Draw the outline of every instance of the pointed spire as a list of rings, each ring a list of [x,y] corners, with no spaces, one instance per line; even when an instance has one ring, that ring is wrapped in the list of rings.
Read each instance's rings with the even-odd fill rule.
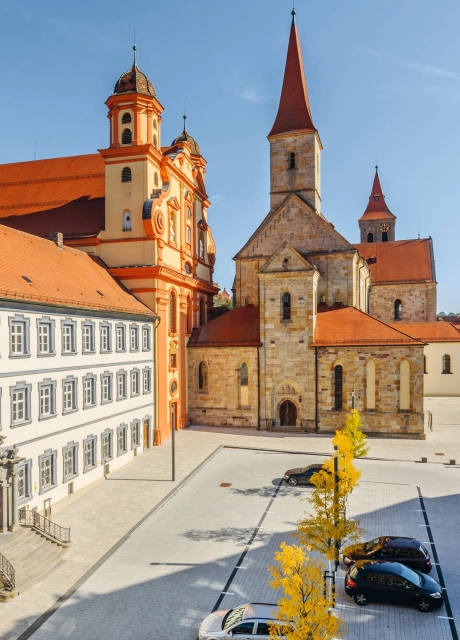
[[[363,215],[359,220],[368,219],[377,219],[390,218],[392,219],[397,218],[391,212],[387,206],[380,182],[378,171],[378,165],[374,168],[376,170],[368,205]]]
[[[316,131],[312,118],[304,69],[298,32],[295,20],[296,13],[294,8],[292,12],[292,22],[289,41],[284,77],[279,106],[277,115],[269,137],[278,134],[302,130]]]
[[[136,54],[137,48],[136,44],[134,44],[133,47],[134,54],[133,69],[136,65],[137,66]]]

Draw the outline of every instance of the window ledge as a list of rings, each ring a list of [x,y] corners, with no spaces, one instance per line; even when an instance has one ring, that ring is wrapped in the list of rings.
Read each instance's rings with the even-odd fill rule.
[[[138,393],[132,393],[130,396],[131,398],[140,396],[141,395],[140,392],[136,392]]]
[[[62,411],[62,415],[67,415],[75,412],[78,411],[78,407],[76,407],[76,408],[64,410]]]
[[[447,375],[445,374],[449,375],[452,375],[452,372],[450,371],[444,371],[443,370],[442,375]]]
[[[96,350],[82,350],[82,355],[92,355],[96,353]]]
[[[43,421],[51,419],[57,417],[57,413],[54,413],[49,415],[43,416],[39,416],[38,420],[41,421]]]
[[[125,353],[128,351],[125,349],[118,349],[117,348],[116,353]]]
[[[11,428],[15,428],[27,425],[32,423],[32,419],[30,418],[20,422],[12,423],[10,425]]]
[[[113,399],[108,399],[110,400],[101,400],[101,403],[99,404],[104,405],[109,404],[113,402]]]
[[[69,352],[64,352],[64,351],[60,354],[63,356],[74,356],[79,354],[75,351]]]
[[[120,396],[122,397],[117,397],[117,401],[116,399],[117,403],[119,401],[125,400],[129,397],[127,396]]]
[[[12,359],[29,358],[30,358],[32,354],[31,353],[17,354],[11,354],[11,352],[9,356],[11,360]]]
[[[50,491],[51,491],[57,487],[57,485],[56,483],[44,489],[40,489],[39,491],[39,495],[41,495]]]
[[[91,409],[96,407],[97,405],[97,403],[94,403],[90,405],[85,405],[83,406],[83,410]]]
[[[96,463],[95,465],[83,469],[83,474],[84,474],[93,470],[98,466]]]
[[[57,355],[57,353],[55,352],[51,352],[49,353],[37,353],[37,357],[40,358],[49,357],[53,357]]]
[[[79,476],[79,474],[78,472],[70,476],[63,479],[63,484],[65,484],[72,481]]]
[[[128,451],[127,449],[122,451],[121,451],[117,453],[117,457],[120,457],[125,454],[129,452]]]
[[[112,352],[112,350],[110,349],[106,350],[100,350],[100,354],[111,354]]]

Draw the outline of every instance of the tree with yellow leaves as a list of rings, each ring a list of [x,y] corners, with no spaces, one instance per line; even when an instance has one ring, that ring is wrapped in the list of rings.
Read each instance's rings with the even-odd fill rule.
[[[366,443],[367,439],[366,435],[361,431],[362,423],[360,414],[356,409],[352,409],[346,419],[345,424],[341,431],[351,442],[354,458],[361,457],[365,457],[369,451],[369,447]]]
[[[311,560],[305,547],[294,545],[287,545],[284,541],[275,556],[276,565],[268,567],[273,578],[269,585],[274,589],[281,589],[284,595],[278,600],[279,610],[277,616],[279,623],[270,624],[270,640],[277,640],[281,634],[288,640],[332,640],[340,635],[344,624],[331,610],[332,602],[324,593],[324,564],[318,560]]]

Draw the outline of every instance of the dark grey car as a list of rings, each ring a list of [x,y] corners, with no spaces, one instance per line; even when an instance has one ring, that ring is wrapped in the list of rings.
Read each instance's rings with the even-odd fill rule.
[[[293,486],[298,485],[311,485],[311,479],[313,475],[322,469],[322,464],[313,464],[303,468],[296,468],[286,471],[283,478],[286,483]]]

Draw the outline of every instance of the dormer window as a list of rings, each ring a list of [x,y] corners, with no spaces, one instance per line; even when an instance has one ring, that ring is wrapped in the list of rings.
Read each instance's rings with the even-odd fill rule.
[[[296,156],[295,152],[290,152],[289,155],[289,169],[296,169]]]
[[[132,142],[132,131],[129,129],[127,128],[123,130],[122,135],[122,144],[131,144]]]
[[[132,173],[131,168],[127,167],[124,167],[122,171],[122,182],[131,182],[132,180]]]
[[[131,224],[131,212],[126,210],[123,214],[123,231],[127,231],[132,229]]]
[[[129,112],[125,112],[122,117],[122,123],[124,124],[131,123],[132,121],[131,115]]]

